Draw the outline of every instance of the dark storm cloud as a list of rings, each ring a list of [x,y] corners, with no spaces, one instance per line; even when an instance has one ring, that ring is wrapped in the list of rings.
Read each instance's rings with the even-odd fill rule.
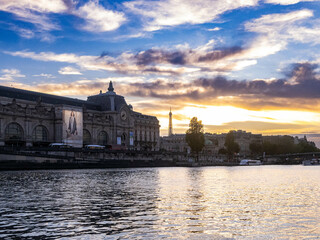
[[[148,67],[144,69],[143,68],[142,72],[147,73],[156,73],[154,74],[158,73],[163,74],[178,75],[178,72],[177,72],[170,70],[165,70],[155,67]]]
[[[75,2],[74,4],[73,0],[63,0],[64,4],[66,5],[69,10],[72,10],[75,6]]]
[[[246,81],[229,80],[223,77],[218,77],[211,79],[200,79],[195,81],[195,85],[206,88],[208,92],[213,91],[217,95],[249,95],[273,97],[286,98],[320,98],[320,80],[315,71],[319,67],[315,64],[305,63],[298,63],[291,66],[291,71],[285,75],[287,75],[287,79],[280,79],[269,81],[264,80]]]
[[[157,49],[151,49],[144,51],[138,53],[133,55],[126,59],[127,63],[129,59],[130,64],[138,66],[142,72],[164,72],[165,70],[157,68],[143,69],[143,67],[148,66],[155,66],[158,64],[164,64],[179,65],[183,66],[187,65],[192,66],[196,66],[201,63],[204,71],[208,71],[212,66],[208,66],[204,67],[203,64],[212,62],[223,59],[229,56],[239,53],[244,50],[240,47],[235,47],[220,49],[213,49],[208,51],[194,50],[190,49],[170,51],[171,50]],[[103,58],[107,56],[111,56],[115,54],[108,52],[103,51],[98,58]],[[179,74],[179,72],[172,71],[167,73],[174,74]]]
[[[243,49],[240,47],[236,46],[235,47],[213,50],[203,53],[194,50],[168,51],[159,49],[150,49],[135,55],[136,60],[138,65],[148,65],[158,63],[169,63],[175,65],[185,65],[190,64],[192,65],[198,62],[209,62],[216,61],[235,54],[240,53]]]
[[[236,46],[235,47],[220,49],[222,50],[217,50],[211,51],[205,54],[200,56],[198,59],[199,62],[209,62],[219,60],[224,58],[228,56],[230,56],[241,52],[244,50],[240,47]]]
[[[297,82],[301,82],[313,80],[317,80],[316,74],[315,71],[318,67],[318,65],[317,64],[305,63],[298,63],[290,65],[291,69],[287,70],[287,72],[284,72],[287,77],[290,78],[295,78]]]
[[[181,83],[177,82],[168,83],[161,80],[155,80],[157,81],[150,82],[138,83],[134,83],[130,85],[136,87],[138,87],[136,88],[147,90],[163,90],[178,89],[188,86]]]
[[[143,52],[136,55],[135,56],[138,65],[149,65],[151,64],[164,62],[169,63],[176,65],[183,65],[187,63],[186,58],[187,54],[183,52],[179,51],[174,51],[170,52],[170,51],[150,49],[148,50]]]
[[[287,78],[272,80],[256,80],[252,81],[246,80],[242,81],[230,80],[224,77],[206,78],[201,78],[189,83],[182,84],[177,82],[169,83],[162,81],[157,81],[146,83],[132,84],[133,89],[138,87],[138,90],[133,90],[130,94],[135,95],[152,97],[166,99],[185,98],[197,100],[201,99],[214,98],[221,96],[238,96],[244,98],[251,98],[252,101],[255,98],[263,98],[263,102],[273,98],[306,98],[304,99],[320,98],[320,80],[315,71],[318,67],[317,65],[308,63],[300,63],[291,65],[291,71],[287,74]],[[199,90],[201,87],[202,91]]]
[[[283,93],[282,92],[287,88],[285,80],[274,80],[269,82],[264,80],[246,81],[229,80],[224,77],[215,77],[217,78],[210,79],[204,78],[196,80],[194,85],[206,88],[207,91],[214,91],[215,95],[221,96],[226,95],[241,95],[245,94],[254,95],[271,95],[275,96],[280,94],[277,93],[280,91],[282,97]]]
[[[139,83],[134,83],[130,84],[130,88],[133,89],[127,93],[134,96],[155,97],[153,98],[168,99],[173,99],[186,97],[187,98],[192,98],[196,99],[199,98],[199,94],[198,90],[194,90],[190,89],[185,92],[184,94],[178,93],[173,93],[182,89],[188,89],[190,86],[190,84],[185,84],[177,82],[168,83],[161,80],[158,80],[153,82]]]
[[[109,56],[111,54],[109,52],[105,51],[104,51],[100,54],[100,58],[102,58],[106,56]]]
[[[278,79],[270,81],[263,80],[247,81],[243,81],[229,80],[223,77],[218,77],[211,79],[204,78],[196,80],[194,85],[204,87],[208,92],[212,92],[216,95],[247,95],[264,96],[284,98],[320,98],[320,80],[314,71],[319,67],[315,64],[303,63],[292,64],[290,73],[288,73],[286,79]]]

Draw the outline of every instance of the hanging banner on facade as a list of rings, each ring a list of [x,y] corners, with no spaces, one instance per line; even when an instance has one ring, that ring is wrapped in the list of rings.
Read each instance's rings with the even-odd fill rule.
[[[62,118],[63,122],[62,131],[63,131],[62,135],[62,139],[63,143],[74,147],[82,147],[83,145],[83,117],[82,108],[69,108],[65,107],[62,111]]]
[[[134,146],[134,139],[133,132],[128,133],[130,134],[129,137],[131,147],[133,144]]]
[[[117,137],[117,145],[121,145],[121,137]]]

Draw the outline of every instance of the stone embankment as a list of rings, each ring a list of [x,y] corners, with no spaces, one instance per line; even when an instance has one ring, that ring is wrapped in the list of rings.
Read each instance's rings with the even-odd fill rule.
[[[211,156],[200,156],[199,163],[195,163],[191,156],[185,153],[165,152],[136,151],[122,150],[79,149],[63,149],[41,148],[19,148],[21,149],[8,148],[0,148],[0,170],[13,170],[36,169],[48,169],[93,168],[143,167],[162,167],[185,166],[191,167],[194,166],[204,166],[237,165],[236,163],[226,163],[221,160]]]
[[[144,167],[166,167],[183,166],[187,167],[202,166],[234,166],[239,165],[239,159],[232,162],[222,159],[218,156],[204,155],[199,155],[199,161],[197,162],[189,155],[185,153],[160,151],[159,152],[151,151],[115,150],[99,149],[89,149],[75,148],[67,149],[41,148],[22,148],[0,147],[0,170],[14,170],[37,169],[56,169],[89,168],[121,168]],[[263,160],[263,164],[299,164],[308,157],[314,157],[314,154],[297,158],[296,155],[289,157],[287,155],[275,157],[268,157]]]

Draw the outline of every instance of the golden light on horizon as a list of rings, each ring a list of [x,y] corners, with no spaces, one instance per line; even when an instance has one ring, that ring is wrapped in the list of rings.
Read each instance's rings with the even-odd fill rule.
[[[232,123],[236,123],[243,122],[244,126],[246,122],[249,129],[241,129],[244,130],[253,131],[249,123],[252,122],[261,122],[260,126],[255,130],[257,133],[272,134],[276,132],[283,132],[284,134],[299,133],[294,131],[294,129],[286,128],[276,129],[270,128],[270,124],[289,124],[305,126],[303,130],[308,132],[308,125],[318,125],[320,122],[320,113],[307,111],[287,110],[270,110],[260,111],[250,110],[229,106],[206,106],[198,105],[196,106],[189,106],[179,110],[173,111],[173,124],[175,129],[187,129],[190,119],[195,116],[203,122],[206,131],[206,126],[215,126],[232,125]],[[168,123],[168,118],[159,118],[162,130],[167,129]],[[179,115],[179,119],[175,118],[175,115]],[[180,117],[184,115],[184,119]]]

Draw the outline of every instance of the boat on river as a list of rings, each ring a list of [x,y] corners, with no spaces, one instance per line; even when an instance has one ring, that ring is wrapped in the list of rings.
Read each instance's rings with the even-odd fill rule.
[[[244,159],[242,160],[241,160],[239,165],[242,166],[255,166],[260,165],[262,164],[260,160]]]
[[[310,159],[312,160],[308,159],[310,160],[305,160],[302,162],[304,166],[309,166],[320,165],[320,159]]]

